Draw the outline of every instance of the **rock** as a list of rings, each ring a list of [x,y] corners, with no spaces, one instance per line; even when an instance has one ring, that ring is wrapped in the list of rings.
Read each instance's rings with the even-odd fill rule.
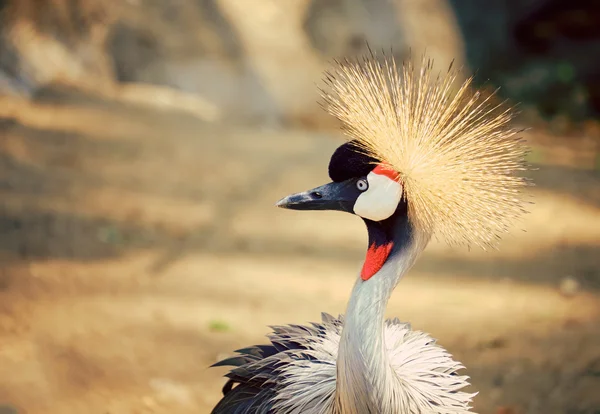
[[[155,391],[157,400],[162,403],[167,404],[176,404],[180,406],[184,406],[191,407],[193,404],[193,399],[191,391],[186,385],[166,378],[155,378],[150,381],[151,388]]]
[[[1,405],[0,403],[0,414],[18,414],[18,410],[15,408],[9,405]]]
[[[560,283],[559,289],[561,294],[566,297],[571,297],[578,293],[580,286],[579,282],[571,276],[569,276],[562,279]]]
[[[155,399],[149,396],[146,396],[142,398],[142,402],[145,408],[151,410],[155,409],[157,405]]]

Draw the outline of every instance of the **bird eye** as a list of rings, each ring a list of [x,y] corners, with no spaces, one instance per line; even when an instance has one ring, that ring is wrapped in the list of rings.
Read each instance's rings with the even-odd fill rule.
[[[369,186],[367,180],[363,179],[361,179],[357,181],[356,185],[357,189],[363,192],[367,190]]]

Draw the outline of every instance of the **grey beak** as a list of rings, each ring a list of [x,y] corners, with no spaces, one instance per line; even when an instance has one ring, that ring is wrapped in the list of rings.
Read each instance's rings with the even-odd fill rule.
[[[296,210],[335,210],[340,211],[353,212],[353,206],[359,194],[351,180],[342,182],[332,182],[316,188],[303,192],[290,195],[280,200],[276,204],[277,207]]]

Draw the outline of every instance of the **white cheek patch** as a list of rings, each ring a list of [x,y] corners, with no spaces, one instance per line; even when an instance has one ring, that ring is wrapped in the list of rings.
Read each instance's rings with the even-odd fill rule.
[[[401,200],[403,189],[401,184],[397,181],[383,175],[370,172],[367,176],[367,180],[369,184],[368,190],[361,194],[357,199],[354,206],[354,213],[364,218],[375,221],[381,221],[390,217],[396,210]]]

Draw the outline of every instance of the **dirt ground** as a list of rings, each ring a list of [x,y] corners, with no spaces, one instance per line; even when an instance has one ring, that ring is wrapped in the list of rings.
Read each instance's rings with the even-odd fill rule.
[[[317,321],[321,312],[343,313],[367,241],[361,221],[340,213],[283,211],[273,206],[280,197],[327,182],[326,167],[329,155],[340,141],[323,133],[214,126],[184,114],[161,112],[86,98],[46,94],[35,104],[2,102],[0,118],[0,195],[0,413],[54,414],[207,413],[219,398],[225,370],[206,367],[242,346],[264,342],[268,325]],[[431,334],[465,364],[476,391],[475,410],[480,413],[600,414],[600,179],[589,150],[598,142],[575,139],[550,140],[531,135],[539,170],[533,173],[537,185],[532,191],[536,203],[520,227],[496,252],[452,250],[434,242],[392,297],[388,312]]]

